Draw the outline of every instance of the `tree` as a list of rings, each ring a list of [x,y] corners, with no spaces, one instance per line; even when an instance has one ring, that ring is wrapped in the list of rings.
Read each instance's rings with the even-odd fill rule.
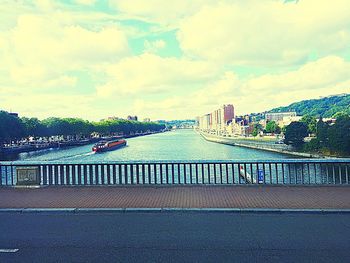
[[[350,154],[350,117],[346,116],[342,116],[344,117],[339,117],[334,125],[330,126],[328,129],[328,138],[329,140],[328,145],[331,151],[335,153],[338,153],[348,155]]]
[[[254,123],[254,128],[252,134],[253,136],[257,136],[260,132],[261,130],[262,132],[263,128],[261,124],[257,123],[255,125]]]
[[[278,135],[281,131],[281,129],[275,121],[269,121],[266,126],[266,132],[269,133],[278,133]]]
[[[23,125],[19,118],[11,115],[8,112],[4,111],[0,111],[0,143],[1,145],[6,142],[8,142],[22,138],[25,134]]]
[[[295,146],[293,147],[300,148],[304,143],[304,139],[308,134],[308,129],[306,124],[302,122],[293,122],[286,127],[285,137],[285,141],[284,139],[285,144]]]
[[[315,134],[316,132],[316,127],[317,121],[315,117],[310,115],[304,115],[300,121],[306,124],[308,129],[308,133],[311,134]]]

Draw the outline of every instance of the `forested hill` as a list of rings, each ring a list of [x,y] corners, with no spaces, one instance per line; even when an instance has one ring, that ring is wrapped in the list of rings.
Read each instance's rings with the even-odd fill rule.
[[[338,112],[344,112],[350,115],[350,94],[344,94],[338,95],[330,96],[318,99],[306,100],[298,102],[293,103],[288,106],[275,108],[268,112],[277,112],[296,111],[299,116],[307,115],[308,114],[313,116],[331,117]]]

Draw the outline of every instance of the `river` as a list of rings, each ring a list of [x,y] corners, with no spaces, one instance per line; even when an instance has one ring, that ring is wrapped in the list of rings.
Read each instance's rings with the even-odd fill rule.
[[[128,145],[118,150],[95,154],[91,150],[93,145],[89,145],[78,147],[74,147],[66,149],[52,149],[20,154],[14,158],[14,160],[35,161],[62,161],[66,160],[73,161],[121,161],[144,160],[243,160],[241,159],[251,160],[284,159],[291,158],[291,156],[282,154],[257,150],[220,144],[206,141],[198,134],[192,130],[177,130],[169,132],[139,137],[131,138],[127,140]]]

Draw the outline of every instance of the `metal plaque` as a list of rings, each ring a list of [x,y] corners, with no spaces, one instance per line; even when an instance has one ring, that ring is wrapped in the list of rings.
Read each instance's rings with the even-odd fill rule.
[[[27,167],[16,167],[17,179],[17,181],[16,185],[40,185],[39,167],[31,166]]]

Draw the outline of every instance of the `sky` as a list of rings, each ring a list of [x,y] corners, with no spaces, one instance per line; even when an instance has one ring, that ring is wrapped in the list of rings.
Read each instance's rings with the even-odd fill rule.
[[[97,120],[111,116],[125,117],[134,114],[141,118],[162,119],[191,119],[214,110],[223,104],[233,104],[237,114],[266,111],[274,107],[287,105],[296,101],[343,93],[350,93],[350,15],[349,0],[307,0],[291,1],[269,0],[168,0],[0,0],[0,109],[19,113],[23,116],[43,118],[52,116],[63,117],[76,117],[92,120]]]

